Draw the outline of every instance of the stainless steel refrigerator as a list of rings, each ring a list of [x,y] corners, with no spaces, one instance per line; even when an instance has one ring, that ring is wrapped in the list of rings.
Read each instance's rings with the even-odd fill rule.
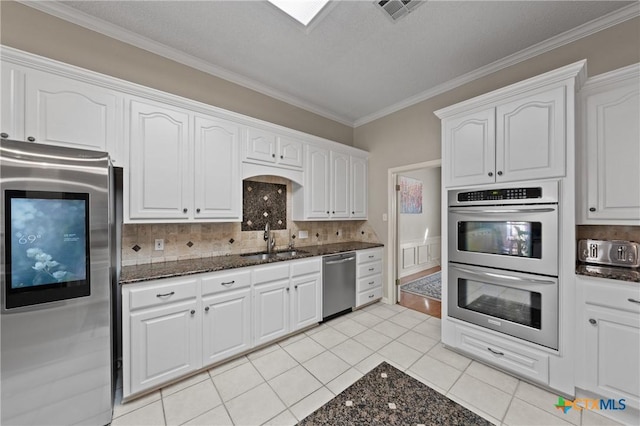
[[[32,143],[2,140],[0,144],[1,212],[0,226],[1,262],[1,305],[0,309],[1,353],[0,364],[1,416],[0,423],[4,425],[62,425],[81,424],[102,425],[111,423],[113,392],[113,360],[111,291],[112,261],[113,200],[110,196],[111,171],[107,153],[55,147]]]

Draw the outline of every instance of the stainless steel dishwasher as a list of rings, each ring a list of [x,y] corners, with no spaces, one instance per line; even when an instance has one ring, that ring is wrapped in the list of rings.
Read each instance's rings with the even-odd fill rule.
[[[349,252],[336,255],[327,256],[323,257],[323,321],[346,311],[350,311],[355,306],[356,298],[356,260],[355,252]]]

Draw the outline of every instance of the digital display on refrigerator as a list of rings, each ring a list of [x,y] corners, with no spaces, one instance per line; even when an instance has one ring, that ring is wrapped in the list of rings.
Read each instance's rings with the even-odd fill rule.
[[[7,307],[21,306],[89,295],[89,196],[85,193],[75,193],[40,191],[6,190],[5,197],[6,266]]]

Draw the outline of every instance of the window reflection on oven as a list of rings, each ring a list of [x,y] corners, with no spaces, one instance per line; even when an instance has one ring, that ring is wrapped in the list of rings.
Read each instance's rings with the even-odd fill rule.
[[[458,225],[458,250],[468,252],[491,254],[541,259],[541,242],[542,226],[541,222],[505,221],[460,221]]]

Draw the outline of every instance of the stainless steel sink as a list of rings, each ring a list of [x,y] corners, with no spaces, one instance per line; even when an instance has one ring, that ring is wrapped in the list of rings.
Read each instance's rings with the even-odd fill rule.
[[[242,254],[241,256],[247,259],[252,260],[267,260],[273,258],[291,258],[297,256],[297,255],[307,253],[300,250],[286,250],[288,251],[274,252],[270,254],[268,253],[256,253]]]

